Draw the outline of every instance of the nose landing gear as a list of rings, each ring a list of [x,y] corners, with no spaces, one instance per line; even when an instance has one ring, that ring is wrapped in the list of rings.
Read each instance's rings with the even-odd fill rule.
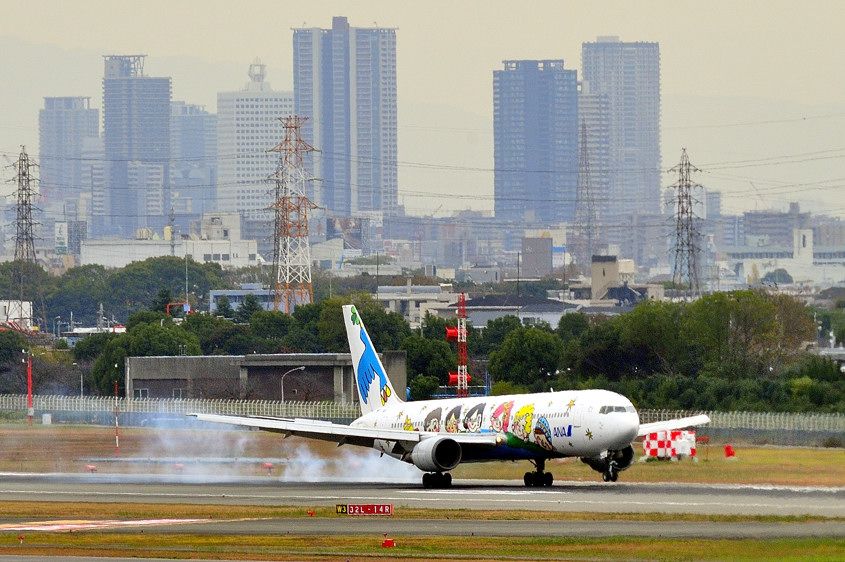
[[[609,461],[606,471],[603,472],[602,477],[604,482],[616,482],[618,478],[618,474],[619,472],[617,463],[614,461]]]
[[[548,472],[545,472],[545,459],[538,459],[533,462],[537,470],[533,472],[526,472],[524,475],[524,483],[526,487],[551,487],[554,479],[552,473]]]

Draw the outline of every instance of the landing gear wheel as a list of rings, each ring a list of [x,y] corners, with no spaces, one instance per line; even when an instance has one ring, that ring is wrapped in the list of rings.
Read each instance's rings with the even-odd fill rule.
[[[553,481],[553,474],[545,472],[545,458],[539,458],[531,462],[536,466],[536,471],[532,472],[526,472],[524,475],[524,483],[526,487],[548,487],[552,485]]]
[[[451,487],[452,481],[451,473],[424,473],[422,477],[422,483],[424,488],[446,488]]]
[[[615,467],[611,466],[602,474],[604,482],[616,482],[618,478],[618,470],[615,469]]]

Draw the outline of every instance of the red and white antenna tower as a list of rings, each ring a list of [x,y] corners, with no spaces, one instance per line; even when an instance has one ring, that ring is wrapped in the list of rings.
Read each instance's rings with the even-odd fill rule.
[[[280,153],[278,165],[272,177],[275,181],[275,201],[272,207],[275,211],[274,230],[274,251],[273,262],[275,278],[274,291],[274,310],[280,310],[280,305],[284,302],[284,312],[291,313],[297,304],[305,304],[313,302],[313,293],[308,225],[308,212],[317,207],[307,197],[306,186],[313,178],[308,175],[304,166],[304,154],[317,150],[301,138],[301,128],[307,118],[299,116],[280,117],[285,131],[284,139],[269,151]]]
[[[456,386],[456,394],[459,398],[468,396],[468,385],[470,378],[468,371],[467,333],[466,294],[460,292],[457,305],[457,327],[447,327],[446,332],[447,341],[456,341],[458,354],[457,363],[457,373],[450,373],[450,379],[454,378]]]

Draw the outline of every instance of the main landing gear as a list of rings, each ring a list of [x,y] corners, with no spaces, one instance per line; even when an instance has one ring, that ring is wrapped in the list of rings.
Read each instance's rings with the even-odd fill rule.
[[[422,483],[424,488],[446,488],[451,487],[452,481],[452,476],[448,473],[437,472],[433,473],[425,473],[422,477]]]
[[[553,483],[553,475],[549,472],[545,472],[545,459],[540,458],[533,462],[536,468],[536,472],[526,472],[524,476],[524,483],[526,487],[551,487]]]

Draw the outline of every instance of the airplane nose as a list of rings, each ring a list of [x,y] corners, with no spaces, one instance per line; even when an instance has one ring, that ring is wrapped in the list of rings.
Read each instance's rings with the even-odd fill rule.
[[[640,422],[638,414],[635,412],[633,413],[629,413],[625,415],[625,419],[622,423],[621,433],[623,437],[622,438],[629,443],[636,439],[639,429]]]

